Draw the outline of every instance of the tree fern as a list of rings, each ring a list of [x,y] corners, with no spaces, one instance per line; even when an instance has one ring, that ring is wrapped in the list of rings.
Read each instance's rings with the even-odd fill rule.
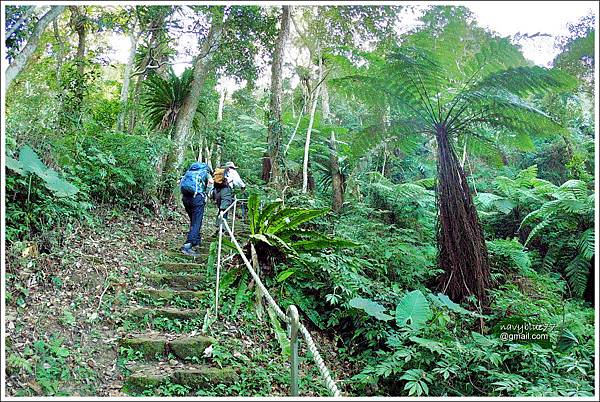
[[[553,187],[547,183],[537,182],[539,189],[544,192],[553,188],[553,191],[544,195],[552,198],[526,216],[521,223],[521,228],[532,227],[524,245],[530,245],[533,240],[538,239],[550,247],[544,257],[543,266],[546,270],[558,269],[557,265],[561,264],[570,287],[576,296],[581,296],[586,288],[589,274],[592,267],[591,263],[594,255],[595,232],[592,226],[594,221],[594,201],[593,194],[589,194],[586,184],[579,180],[570,180],[557,187]],[[581,233],[581,227],[586,228]]]
[[[484,290],[488,282],[487,252],[483,235],[466,181],[466,176],[458,161],[453,148],[459,135],[476,139],[467,143],[481,145],[487,142],[484,133],[501,132],[506,139],[513,138],[521,149],[531,149],[533,143],[530,137],[557,134],[564,130],[551,116],[528,99],[532,95],[573,89],[576,84],[575,80],[560,72],[538,67],[528,67],[520,52],[504,38],[496,38],[471,24],[462,15],[456,15],[439,26],[430,26],[405,38],[400,44],[386,53],[361,54],[364,64],[346,77],[335,81],[338,88],[346,82],[354,89],[365,90],[358,94],[366,104],[388,106],[390,110],[390,125],[395,128],[398,137],[414,133],[436,139],[438,164],[437,201],[440,219],[438,229],[439,264],[446,271],[440,279],[440,285],[448,288],[451,297],[461,300],[474,292],[483,305],[485,301]],[[386,191],[378,183],[372,188]],[[495,147],[487,147],[488,152],[493,153]],[[458,242],[451,239],[464,239]]]

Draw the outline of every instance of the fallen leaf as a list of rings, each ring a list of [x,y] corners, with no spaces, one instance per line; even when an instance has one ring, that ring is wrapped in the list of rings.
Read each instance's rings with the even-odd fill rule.
[[[27,383],[29,386],[29,387],[33,389],[37,394],[42,394],[42,389],[40,385],[34,380],[33,380]]]

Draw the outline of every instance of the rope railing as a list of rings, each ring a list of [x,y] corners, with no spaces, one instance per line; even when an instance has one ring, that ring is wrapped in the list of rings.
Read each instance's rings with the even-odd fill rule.
[[[279,307],[261,280],[259,276],[246,256],[242,248],[234,235],[235,215],[232,218],[232,227],[230,228],[223,215],[232,208],[235,212],[235,205],[240,200],[234,199],[234,202],[226,210],[219,212],[219,237],[217,263],[217,271],[215,299],[215,317],[218,317],[218,303],[221,256],[221,248],[223,227],[229,235],[231,239],[256,285],[260,290],[263,296],[278,318],[288,325],[288,334],[291,344],[291,354],[290,358],[291,368],[291,396],[299,396],[298,381],[298,331],[303,336],[324,381],[328,389],[334,397],[340,397],[341,394],[337,386],[324,362],[308,329],[299,321],[299,316],[297,308],[291,304],[288,308],[287,314]]]

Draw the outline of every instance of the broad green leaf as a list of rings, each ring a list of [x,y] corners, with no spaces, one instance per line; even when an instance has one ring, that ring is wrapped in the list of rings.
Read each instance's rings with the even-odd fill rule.
[[[258,232],[258,227],[259,205],[259,199],[258,194],[254,193],[249,195],[248,202],[248,220],[251,232],[252,235]]]
[[[385,309],[382,305],[371,300],[360,297],[355,297],[349,301],[350,306],[356,308],[364,310],[368,314],[380,320],[384,321],[388,321],[393,319],[393,317],[389,315],[384,313]]]
[[[63,179],[59,177],[56,171],[49,169],[44,172],[38,174],[44,181],[46,186],[49,190],[53,191],[56,196],[61,197],[66,197],[74,195],[80,190],[75,186]]]
[[[26,172],[23,165],[20,161],[8,156],[6,158],[6,167],[11,170],[19,174],[20,175],[25,175]]]
[[[454,312],[462,314],[471,314],[473,313],[465,309],[459,305],[450,300],[448,296],[442,293],[439,293],[436,295],[431,294],[430,297],[437,305],[445,307]]]
[[[406,294],[399,303],[396,308],[396,320],[399,326],[409,326],[415,329],[419,329],[431,318],[432,314],[427,300],[420,290],[415,290]]]
[[[285,360],[289,359],[291,352],[291,348],[290,341],[287,336],[286,332],[281,326],[280,322],[278,318],[270,306],[267,310],[276,338],[280,346],[283,357]]]
[[[287,270],[282,272],[276,277],[277,282],[282,282],[290,276],[294,274],[296,272],[293,270]]]
[[[557,342],[557,346],[559,350],[564,352],[568,350],[575,345],[579,344],[579,340],[577,338],[572,332],[565,328],[561,333]]]
[[[33,149],[27,145],[24,145],[20,150],[19,156],[19,160],[26,171],[33,173],[39,174],[43,174],[48,168],[39,158]]]

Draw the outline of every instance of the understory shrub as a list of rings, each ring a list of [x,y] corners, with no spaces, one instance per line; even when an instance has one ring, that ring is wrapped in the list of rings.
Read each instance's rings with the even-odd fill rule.
[[[106,131],[82,134],[73,133],[65,137],[57,144],[56,151],[58,160],[74,183],[83,191],[87,192],[92,200],[102,203],[111,203],[120,207],[133,208],[139,208],[150,205],[156,202],[159,178],[157,173],[163,157],[169,148],[170,140],[160,137],[149,138],[145,136]]]

